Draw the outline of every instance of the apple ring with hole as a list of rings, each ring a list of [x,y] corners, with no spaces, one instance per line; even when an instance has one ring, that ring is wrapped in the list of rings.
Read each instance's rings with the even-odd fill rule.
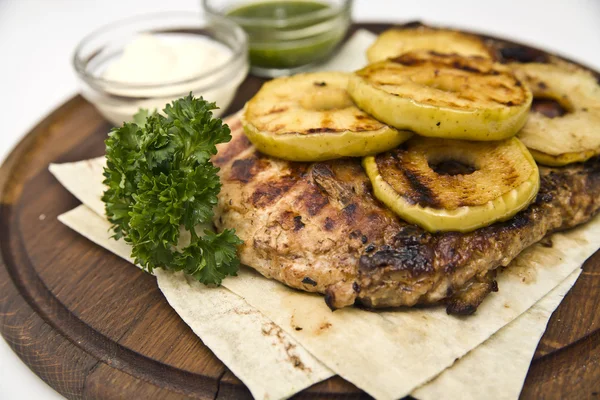
[[[345,157],[358,157],[375,154],[394,148],[412,136],[411,132],[396,129],[377,120],[358,108],[352,101],[346,90],[350,74],[338,72],[324,72],[303,74],[275,79],[264,84],[257,94],[246,104],[241,119],[246,135],[258,150],[271,156],[292,161],[320,161]]]
[[[358,71],[350,78],[348,91],[357,106],[379,120],[398,129],[407,129],[424,136],[456,139],[488,141],[505,139],[514,136],[526,122],[532,99],[531,91],[515,76],[510,68],[486,59],[434,53],[427,51],[415,51],[384,61],[372,64]]]
[[[427,138],[416,136],[399,147],[386,153],[363,158],[363,166],[372,184],[374,195],[404,220],[418,225],[431,232],[448,231],[469,232],[510,218],[528,206],[536,197],[540,184],[539,170],[527,148],[516,137],[497,142],[480,142]]]
[[[393,28],[386,31],[379,35],[376,40],[367,50],[367,57],[369,62],[372,63],[381,61],[398,56],[407,52],[417,50],[428,50],[445,54],[457,54],[463,56],[476,56],[484,58],[493,59],[493,53],[485,44],[483,40],[474,35],[448,29],[439,29],[421,26],[413,28]]]
[[[516,74],[528,85],[534,96],[532,108],[526,123],[518,135],[519,139],[529,148],[535,160],[541,164],[551,166],[562,166],[577,162],[583,162],[600,153],[600,85],[595,77],[589,72],[574,66],[533,63],[526,64],[510,64]]]

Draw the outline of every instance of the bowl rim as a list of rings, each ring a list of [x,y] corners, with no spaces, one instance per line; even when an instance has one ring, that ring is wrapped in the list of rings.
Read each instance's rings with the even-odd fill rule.
[[[338,5],[296,16],[285,18],[257,18],[233,16],[227,16],[227,18],[233,20],[239,25],[250,27],[269,27],[280,28],[288,26],[290,24],[301,23],[320,18],[333,18],[346,11],[351,11],[353,0],[344,0]],[[208,0],[201,0],[203,9],[210,15],[224,17],[227,15],[212,7]],[[259,0],[254,3],[263,3],[275,2],[279,0]],[[300,2],[313,2],[310,0],[296,0]],[[240,3],[240,7],[233,7],[231,11],[245,5]],[[250,1],[247,5],[253,5]]]
[[[248,35],[240,26],[230,19],[217,15],[213,15],[206,13],[190,11],[169,11],[165,12],[156,12],[140,14],[130,17],[117,20],[99,27],[86,35],[80,40],[75,48],[72,58],[72,64],[78,76],[87,83],[94,86],[100,85],[106,87],[125,89],[158,89],[196,82],[221,72],[225,69],[237,68],[237,60],[244,59],[248,65]],[[232,32],[235,36],[235,45],[230,56],[223,61],[208,70],[184,79],[168,81],[157,83],[132,83],[108,79],[101,76],[92,74],[87,71],[86,66],[93,56],[85,59],[81,56],[83,48],[98,36],[127,25],[146,20],[156,20],[170,17],[196,17],[199,23],[215,21],[219,24],[227,27],[228,32]],[[212,82],[208,86],[213,86]]]

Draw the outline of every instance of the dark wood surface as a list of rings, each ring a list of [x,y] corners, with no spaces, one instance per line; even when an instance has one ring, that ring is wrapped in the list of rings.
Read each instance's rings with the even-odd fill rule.
[[[200,398],[237,399],[251,397],[246,388],[212,353],[167,304],[153,278],[57,222],[57,216],[79,204],[47,171],[48,163],[74,161],[102,155],[104,151],[103,141],[110,126],[89,103],[77,95],[51,114],[29,133],[11,154],[0,169],[0,331],[11,347],[37,375],[67,398],[111,399],[116,398]],[[553,316],[535,354],[521,398],[600,398],[600,252],[585,263],[583,274]],[[320,383],[299,394],[297,398],[322,398],[355,399],[368,397],[350,383],[336,377]],[[242,86],[230,111],[236,111],[260,87],[262,80],[250,76]],[[361,25],[378,33],[387,25]]]

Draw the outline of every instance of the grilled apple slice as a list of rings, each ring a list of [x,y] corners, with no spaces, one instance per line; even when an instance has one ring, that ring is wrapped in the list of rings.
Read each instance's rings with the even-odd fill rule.
[[[531,91],[517,79],[509,68],[482,58],[440,54],[422,50],[407,53],[395,58],[372,64],[357,72],[350,78],[348,92],[359,107],[379,120],[399,129],[408,129],[424,136],[484,141],[505,139],[515,135],[525,123],[532,100]]]
[[[371,45],[367,51],[367,57],[370,63],[381,61],[398,56],[407,52],[421,49],[434,51],[438,53],[450,54],[452,53],[464,56],[477,56],[485,58],[493,58],[492,53],[481,39],[476,36],[447,29],[437,29],[422,26],[415,28],[400,29],[396,28],[388,30],[379,35],[375,42]]]
[[[349,156],[362,156],[379,153],[395,147],[410,137],[412,133],[390,127],[370,116],[355,106],[346,90],[350,74],[335,72],[324,72],[320,73],[301,74],[291,77],[279,78],[266,83],[246,105],[241,119],[247,136],[259,151],[272,156],[293,161],[319,161]]]
[[[528,64],[511,64],[517,75],[530,87],[535,99],[550,99],[559,104],[563,111],[558,113],[540,112],[540,108],[532,108],[527,122],[518,136],[530,150],[537,162],[544,165],[561,166],[576,162],[582,162],[600,153],[600,85],[591,73],[574,66],[528,63]]]
[[[564,153],[557,155],[550,155],[546,153],[540,152],[533,149],[529,149],[536,162],[543,165],[555,167],[561,167],[570,164],[578,162],[584,162],[595,156],[600,155],[600,149],[586,151],[576,152]]]
[[[363,158],[363,166],[372,183],[375,196],[406,221],[416,224],[431,232],[446,231],[468,232],[512,217],[519,211],[527,207],[535,198],[539,189],[540,181],[538,167],[527,149],[516,137],[497,142],[477,142],[415,137],[399,147],[386,153]]]

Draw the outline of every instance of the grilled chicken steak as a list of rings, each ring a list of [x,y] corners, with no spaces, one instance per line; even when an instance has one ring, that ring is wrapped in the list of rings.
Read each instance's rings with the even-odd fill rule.
[[[344,159],[315,163],[295,163],[268,157],[257,152],[244,135],[239,121],[230,122],[233,137],[230,143],[222,144],[214,161],[221,169],[222,188],[215,220],[218,229],[233,228],[244,242],[239,253],[242,262],[269,278],[275,279],[291,287],[311,292],[324,293],[327,304],[333,309],[358,303],[373,308],[445,303],[450,314],[471,314],[489,293],[496,290],[495,269],[505,266],[523,250],[551,232],[572,227],[589,220],[600,208],[600,160],[595,158],[587,162],[556,169],[540,167],[541,187],[535,203],[511,219],[468,233],[451,232],[432,234],[403,221],[373,197],[370,182],[357,159]],[[414,190],[423,190],[422,183],[416,182]]]

